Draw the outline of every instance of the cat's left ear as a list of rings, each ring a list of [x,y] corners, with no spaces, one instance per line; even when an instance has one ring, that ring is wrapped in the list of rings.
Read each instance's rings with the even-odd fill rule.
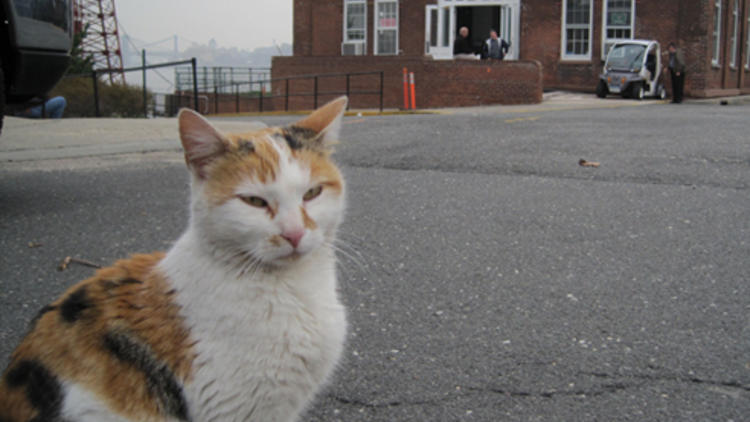
[[[228,142],[221,133],[204,118],[199,114],[192,110],[188,109],[182,109],[178,116],[179,132],[181,141],[184,149],[186,162],[189,168],[201,179],[205,179],[205,166],[215,158],[224,153],[227,149]]]
[[[312,140],[308,141],[316,144],[315,146],[325,148],[337,142],[340,133],[342,117],[347,107],[348,99],[345,95],[328,103],[315,111],[310,115],[294,124],[295,126],[311,130],[318,135]]]

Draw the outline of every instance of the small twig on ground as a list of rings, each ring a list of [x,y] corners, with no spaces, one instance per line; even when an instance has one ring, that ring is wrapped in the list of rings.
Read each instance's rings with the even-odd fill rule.
[[[583,167],[590,167],[597,168],[601,165],[600,164],[599,162],[588,161],[584,159],[580,159],[579,161],[579,165]]]
[[[94,268],[102,268],[102,266],[93,262],[86,260],[67,256],[61,263],[58,267],[58,270],[61,271],[66,270],[71,263],[75,263],[86,266]]]
[[[43,244],[42,243],[38,243],[34,241],[31,241],[26,245],[30,248],[37,248],[43,246]]]

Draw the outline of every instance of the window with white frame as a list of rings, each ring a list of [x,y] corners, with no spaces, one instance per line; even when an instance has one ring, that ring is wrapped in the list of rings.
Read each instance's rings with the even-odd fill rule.
[[[380,55],[393,55],[398,54],[398,0],[376,0],[375,7],[375,14],[376,18],[375,27],[375,54]]]
[[[344,43],[365,45],[367,32],[366,25],[367,19],[366,4],[366,0],[344,0]]]
[[[731,43],[731,47],[732,49],[730,58],[730,67],[736,68],[737,64],[738,35],[739,17],[739,4],[738,0],[734,0],[733,8],[732,12],[733,20],[733,29]]]
[[[591,0],[563,0],[563,6],[562,60],[591,60],[591,44],[593,10]]]
[[[722,10],[721,6],[722,0],[714,0],[714,5],[713,34],[712,35],[713,39],[712,54],[712,65],[719,66],[720,58],[720,49],[721,27],[721,16]]]
[[[604,58],[613,44],[620,40],[629,39],[633,39],[634,29],[635,0],[606,0],[604,4],[605,9],[604,14],[604,32],[603,30],[604,39],[602,51],[602,57]]]

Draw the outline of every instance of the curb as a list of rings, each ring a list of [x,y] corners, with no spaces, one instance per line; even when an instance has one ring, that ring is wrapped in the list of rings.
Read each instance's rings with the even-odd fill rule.
[[[357,117],[372,116],[412,115],[435,114],[441,114],[437,111],[433,110],[387,110],[381,111],[366,109],[368,110],[350,110],[345,112],[344,116],[353,116]],[[209,118],[216,117],[254,117],[261,116],[308,115],[315,111],[311,109],[309,110],[279,111],[261,112],[226,113],[212,114],[208,116]]]

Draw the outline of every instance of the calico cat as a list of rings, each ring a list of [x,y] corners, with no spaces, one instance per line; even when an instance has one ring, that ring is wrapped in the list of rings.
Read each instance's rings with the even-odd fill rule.
[[[186,231],[166,254],[135,255],[97,272],[92,278],[82,281],[40,311],[29,332],[12,355],[0,385],[0,422],[37,421],[294,421],[331,374],[342,352],[346,331],[345,310],[338,297],[333,240],[344,213],[344,180],[330,157],[348,100],[341,96],[294,125],[238,134],[220,134],[207,120],[187,109],[179,114],[179,132],[191,178],[190,220]]]

